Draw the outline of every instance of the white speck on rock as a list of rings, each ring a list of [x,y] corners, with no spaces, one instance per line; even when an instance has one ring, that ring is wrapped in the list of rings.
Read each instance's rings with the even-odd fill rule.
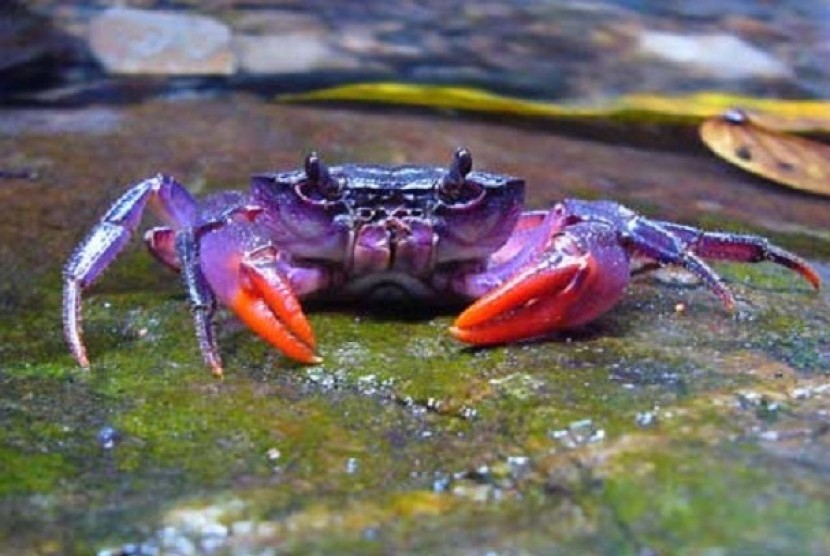
[[[678,65],[685,66],[716,77],[730,79],[763,78],[781,78],[790,76],[790,71],[783,63],[767,53],[733,35],[722,34],[685,35],[658,31],[645,31],[639,36],[638,47],[642,54],[653,56]]]
[[[797,400],[804,400],[812,397],[813,391],[808,387],[800,387],[793,389],[790,393],[790,397]]]
[[[762,432],[757,435],[761,440],[773,442],[779,440],[779,432],[772,430],[768,430]]]
[[[349,457],[346,462],[345,469],[347,474],[353,474],[357,472],[359,468],[359,460],[353,457]]]

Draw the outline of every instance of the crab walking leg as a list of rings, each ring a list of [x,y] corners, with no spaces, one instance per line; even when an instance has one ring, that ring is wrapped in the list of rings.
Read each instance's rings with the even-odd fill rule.
[[[191,308],[199,347],[205,361],[209,365],[216,376],[223,376],[222,364],[218,346],[214,335],[212,318],[216,307],[216,300],[201,271],[199,260],[199,240],[192,227],[177,232],[175,236],[175,250],[180,267],[182,276],[191,304]]]
[[[181,264],[176,249],[176,241],[177,231],[167,227],[155,227],[145,232],[144,239],[146,245],[151,254],[160,262],[175,272],[181,271]]]
[[[571,225],[566,231],[554,233],[546,242],[545,249],[534,260],[465,310],[451,328],[451,334],[461,341],[479,345],[504,343],[537,337],[553,331],[578,326],[595,318],[615,305],[622,296],[629,280],[628,256],[618,243],[611,227],[601,223]]]
[[[733,294],[725,284],[722,279],[706,262],[676,236],[655,222],[638,216],[629,228],[630,235],[629,240],[633,248],[638,252],[655,261],[660,265],[677,265],[682,267],[699,277],[707,286],[721,301],[728,311],[732,311],[737,303]]]
[[[629,243],[635,251],[652,259],[661,265],[679,265],[697,275],[717,295],[728,310],[734,310],[736,302],[733,294],[718,275],[701,257],[750,263],[766,261],[774,262],[795,270],[818,289],[820,285],[820,279],[816,272],[802,259],[758,237],[706,232],[690,227],[637,217],[629,227]]]
[[[820,278],[807,262],[794,254],[772,244],[763,238],[756,236],[702,231],[693,227],[646,218],[619,204],[611,201],[586,201],[569,199],[560,204],[572,220],[587,222],[606,222],[620,232],[619,240],[634,257],[644,256],[650,262],[641,270],[649,270],[662,265],[679,265],[700,277],[730,311],[734,308],[735,300],[733,295],[720,278],[702,259],[716,259],[750,263],[767,261],[782,265],[797,272],[816,288],[820,288]]]
[[[771,243],[766,239],[760,236],[719,232],[708,232],[692,227],[658,220],[657,224],[680,239],[686,247],[703,258],[749,263],[770,262],[784,266],[798,273],[816,289],[820,288],[821,280],[818,274],[804,259]]]
[[[192,224],[196,213],[196,203],[189,193],[175,180],[166,176],[158,175],[132,187],[117,200],[74,251],[64,267],[63,320],[64,335],[72,353],[81,367],[88,368],[89,362],[82,338],[81,314],[82,292],[89,287],[114,260],[127,244],[135,231],[148,204],[160,218],[172,227],[177,228]]]
[[[321,359],[314,353],[315,343],[312,331],[292,287],[280,268],[276,259],[276,251],[262,245],[251,224],[244,223],[230,223],[223,227],[206,233],[201,239],[201,267],[207,281],[218,299],[235,313],[237,317],[267,342],[283,352],[286,356],[304,363],[317,363]]]

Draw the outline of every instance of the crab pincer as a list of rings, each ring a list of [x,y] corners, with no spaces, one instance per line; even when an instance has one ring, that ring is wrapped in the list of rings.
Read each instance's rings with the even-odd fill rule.
[[[205,277],[216,295],[240,320],[267,342],[294,360],[308,364],[318,363],[321,359],[315,354],[316,342],[310,325],[290,284],[278,266],[276,249],[269,245],[255,246],[257,237],[247,225],[230,224],[220,229],[209,233],[202,238],[201,251]]]
[[[635,255],[647,262],[648,268],[670,265],[680,266],[698,277],[723,303],[727,310],[734,310],[735,300],[732,292],[703,258],[752,263],[767,261],[784,266],[800,274],[817,290],[820,286],[820,278],[814,269],[803,259],[757,236],[707,232],[692,227],[648,219],[614,202],[567,200],[558,204],[542,219],[526,219],[522,230],[527,247],[511,255],[512,260],[489,269],[489,274],[501,279],[494,288],[487,292],[458,316],[450,331],[460,341],[476,345],[488,345],[531,339],[557,331],[577,327],[596,318],[614,306],[622,297],[630,279],[630,259]]]
[[[249,281],[249,287],[245,295],[238,295],[232,307],[241,318],[268,342],[280,349],[291,358],[304,363],[317,363],[322,360],[314,353],[316,342],[310,325],[297,298],[277,266],[274,248],[268,247],[261,253],[249,254],[241,263],[241,271]],[[264,310],[258,302],[257,297],[267,305],[268,311]]]
[[[502,285],[479,299],[458,316],[449,332],[460,341],[480,345],[504,343],[539,335],[555,327],[565,316],[564,306],[579,292],[579,283],[584,281],[589,264],[587,257],[581,257],[557,267],[545,265],[524,269]]]
[[[567,232],[557,232],[558,226],[552,226],[550,238],[542,252],[518,270],[503,283],[480,298],[459,315],[449,332],[458,340],[477,345],[498,344],[528,339],[587,322],[604,312],[620,299],[628,282],[629,271],[625,251],[613,240],[611,228],[581,224],[569,228]]]

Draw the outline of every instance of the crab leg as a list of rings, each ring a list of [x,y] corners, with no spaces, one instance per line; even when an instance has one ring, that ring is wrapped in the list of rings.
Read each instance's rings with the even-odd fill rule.
[[[733,294],[718,275],[701,257],[748,263],[768,261],[787,267],[799,273],[818,290],[820,286],[820,278],[807,262],[795,255],[770,243],[766,240],[757,236],[707,232],[691,227],[668,222],[654,221],[641,217],[631,219],[628,241],[634,252],[643,255],[661,265],[671,264],[681,266],[698,276],[721,300],[727,310],[733,311],[736,303]]]
[[[700,256],[705,258],[752,263],[767,261],[784,266],[798,273],[816,289],[820,288],[821,280],[817,272],[803,259],[794,254],[771,243],[766,239],[760,236],[717,232],[708,232],[692,227],[659,220],[657,224],[680,239],[686,246]]]
[[[217,377],[223,375],[222,364],[218,346],[213,331],[212,319],[216,306],[216,300],[202,272],[199,263],[199,242],[195,232],[192,228],[187,228],[175,234],[175,250],[189,298],[199,347],[204,359]]]
[[[201,241],[201,268],[211,288],[221,302],[228,307],[249,327],[267,342],[283,352],[287,356],[298,361],[311,364],[319,362],[320,358],[315,353],[315,339],[291,284],[278,263],[276,249],[258,244],[253,228],[249,224],[230,223],[224,227],[205,234]]]
[[[117,200],[74,251],[65,265],[63,273],[64,282],[63,315],[64,335],[72,353],[81,367],[88,368],[89,362],[83,340],[80,310],[83,290],[88,288],[112,262],[128,243],[139,223],[148,202],[159,217],[173,227],[178,228],[191,224],[195,218],[196,204],[192,197],[178,182],[168,176],[158,175],[132,187]]]
[[[736,302],[733,294],[714,270],[688,245],[657,222],[640,217],[633,218],[629,227],[629,241],[635,251],[655,261],[659,265],[679,265],[700,278],[715,295],[717,295],[725,307],[730,311],[734,309]]]
[[[167,227],[156,227],[145,232],[144,239],[146,245],[151,254],[159,261],[172,270],[178,273],[181,269],[181,264],[176,249],[176,231]]]

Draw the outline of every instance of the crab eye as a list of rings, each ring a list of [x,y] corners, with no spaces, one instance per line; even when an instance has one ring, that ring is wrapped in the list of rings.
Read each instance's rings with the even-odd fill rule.
[[[306,157],[304,167],[306,179],[298,185],[298,191],[304,196],[314,201],[333,201],[339,199],[342,189],[342,185],[339,180],[332,176],[327,168],[316,153],[312,152]]]
[[[459,147],[455,152],[450,168],[450,172],[456,173],[462,177],[465,177],[472,169],[472,156],[469,150],[463,147]]]
[[[472,156],[466,148],[460,148],[455,151],[454,157],[447,172],[438,183],[438,193],[440,200],[449,205],[463,205],[477,200],[483,193],[483,188],[478,183],[465,179],[472,169]]]

